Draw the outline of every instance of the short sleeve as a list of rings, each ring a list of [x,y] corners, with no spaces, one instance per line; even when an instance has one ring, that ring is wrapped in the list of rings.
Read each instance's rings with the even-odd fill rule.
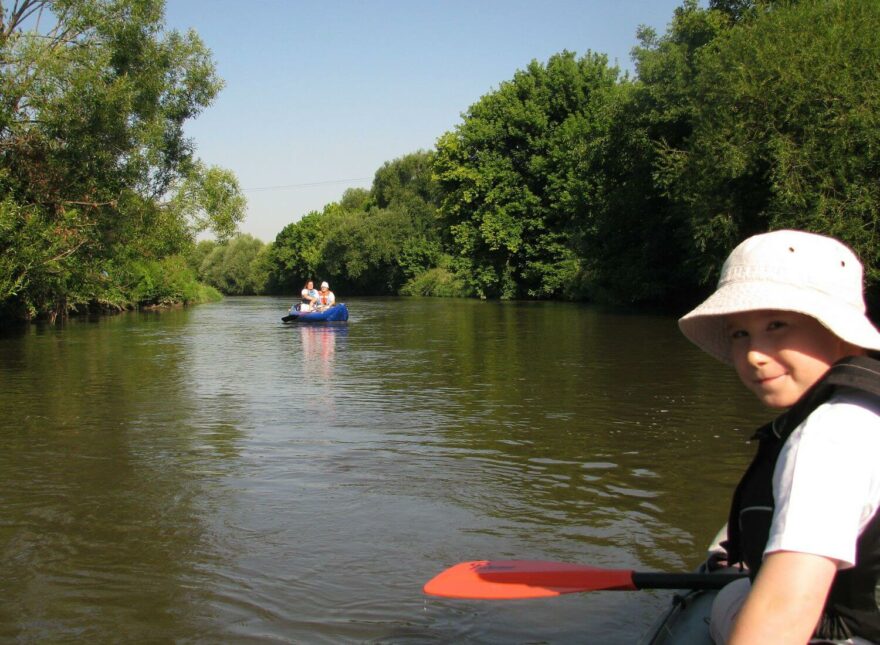
[[[840,395],[817,408],[792,434],[781,451],[774,474],[773,485],[775,509],[765,554],[780,551],[791,551],[814,554],[836,560],[840,568],[853,567],[858,536],[876,512],[880,502],[880,427],[880,404],[872,397],[854,392]]]

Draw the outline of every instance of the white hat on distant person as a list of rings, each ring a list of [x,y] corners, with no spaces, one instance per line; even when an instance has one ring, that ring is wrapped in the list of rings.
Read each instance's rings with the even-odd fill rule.
[[[726,330],[724,317],[731,314],[757,310],[778,310],[791,311],[811,316],[844,341],[866,349],[880,350],[880,334],[867,317],[863,291],[863,267],[854,253],[847,246],[832,238],[796,230],[781,230],[750,237],[734,249],[723,265],[716,291],[700,305],[679,320],[679,327],[686,337],[709,354],[730,364],[730,340]]]
[[[329,286],[328,282],[324,281],[321,284],[321,288],[328,288],[329,290]]]

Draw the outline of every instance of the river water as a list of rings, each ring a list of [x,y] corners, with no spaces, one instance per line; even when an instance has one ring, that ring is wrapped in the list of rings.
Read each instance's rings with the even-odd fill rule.
[[[769,417],[736,380],[732,371],[700,353],[680,336],[673,317],[613,314],[582,305],[434,299],[356,299],[347,301],[352,315],[347,324],[282,324],[288,301],[254,296],[180,310],[134,313],[3,332],[0,346],[0,642],[374,643],[634,643],[669,601],[669,592],[603,592],[521,601],[472,601],[429,598],[420,591],[425,581],[453,563],[479,559],[543,559],[640,570],[691,571],[724,520],[730,492],[751,453],[749,430]]]

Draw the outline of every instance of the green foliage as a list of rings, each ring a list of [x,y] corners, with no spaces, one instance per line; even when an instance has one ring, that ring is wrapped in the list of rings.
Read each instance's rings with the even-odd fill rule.
[[[195,275],[182,256],[169,256],[159,261],[151,260],[140,260],[132,262],[124,271],[128,284],[130,297],[140,306],[167,305],[178,303],[190,304],[218,298],[217,292],[201,284],[195,279]]]
[[[349,292],[460,295],[497,298],[584,298],[620,304],[689,304],[713,283],[721,262],[733,246],[750,234],[783,227],[799,228],[837,236],[853,246],[865,261],[869,282],[880,290],[880,245],[877,240],[880,195],[880,3],[845,0],[712,0],[702,9],[697,0],[683,0],[664,35],[643,27],[633,54],[638,77],[620,77],[601,55],[561,52],[542,64],[535,61],[470,107],[459,126],[438,138],[436,152],[421,152],[387,163],[377,171],[370,191],[348,191],[341,200],[283,230],[269,253],[272,287],[296,292],[307,277],[326,277]]]
[[[457,297],[468,297],[474,295],[468,288],[463,280],[449,269],[452,259],[449,255],[445,255],[437,259],[437,266],[427,269],[411,277],[400,289],[400,295],[411,296]]]
[[[396,260],[404,277],[411,278],[441,264],[443,253],[440,241],[429,236],[422,235],[417,231],[411,231],[401,242]]]
[[[606,57],[590,54],[578,59],[568,51],[551,57],[546,66],[535,61],[470,108],[462,124],[439,139],[435,167],[442,191],[442,212],[454,258],[454,269],[480,297],[558,297],[577,271],[579,264],[570,233],[583,224],[582,204],[572,193],[572,168],[578,163],[567,151],[573,143],[587,143],[601,135],[603,107],[616,82],[618,71],[607,66]]]
[[[325,208],[325,213],[314,211],[308,214],[295,223],[289,224],[277,235],[270,254],[272,268],[269,287],[274,293],[299,293],[305,281],[316,276],[320,265],[324,237],[325,221],[329,210]]]
[[[272,282],[272,257],[273,243],[262,244],[257,253],[250,263],[250,275],[253,285],[253,292],[256,294],[266,294],[271,292]]]
[[[395,250],[389,239],[383,235],[381,224],[382,216],[370,217],[361,212],[330,208],[328,214],[324,238],[320,246],[321,255],[316,274],[323,279],[333,276],[332,282],[335,289],[351,290],[352,286],[374,278],[373,273],[393,256]],[[380,293],[387,292],[386,289],[379,289]],[[378,276],[381,281],[383,276]]]
[[[602,55],[560,52],[544,64],[534,61],[471,106],[456,129],[439,137],[435,151],[420,151],[388,162],[376,171],[371,189],[348,189],[340,200],[287,226],[270,245],[234,233],[246,206],[234,175],[199,162],[182,130],[184,123],[210,104],[221,86],[209,54],[195,33],[163,32],[161,0],[25,0],[1,11],[0,47],[0,318],[53,316],[92,306],[117,308],[197,301],[218,296],[195,281],[198,276],[226,293],[298,292],[306,279],[328,279],[338,294],[471,295],[486,298],[586,298],[622,304],[690,301],[713,281],[723,258],[744,236],[786,226],[835,235],[852,245],[865,261],[869,282],[880,289],[880,38],[880,2],[852,0],[709,0],[708,9],[684,0],[663,36],[645,28],[633,53],[638,77],[621,77]],[[218,240],[195,243],[197,233],[211,229]],[[38,31],[26,18],[42,10]]]
[[[246,201],[242,194],[236,177],[229,171],[215,166],[207,168],[200,163],[191,164],[188,172],[182,179],[168,207],[180,218],[188,224],[192,235],[211,229],[220,242],[225,241],[235,234],[238,224],[243,220],[246,205]]]
[[[65,210],[62,217],[48,217],[40,208],[20,206],[8,197],[0,203],[0,301],[5,317],[32,318],[41,312],[64,313],[67,304],[64,294],[82,289],[82,285],[97,269],[95,263],[85,264],[77,260],[77,253],[90,242],[86,226],[77,210]]]
[[[442,252],[440,232],[437,226],[437,186],[431,174],[433,153],[417,152],[383,165],[377,172],[371,190],[354,189],[346,191],[341,202],[330,204],[320,212],[312,212],[280,232],[267,256],[272,268],[269,277],[269,289],[275,292],[297,293],[307,279],[328,279],[337,293],[362,294],[396,294],[406,281],[436,266]]]
[[[296,227],[301,238],[309,231],[308,243],[280,241],[274,252],[291,257],[307,248],[317,254],[294,261],[299,284],[305,275],[330,274],[353,290],[439,293],[448,280],[481,297],[584,297],[616,303],[668,303],[688,300],[716,276],[719,262],[736,242],[751,233],[787,225],[834,234],[850,242],[874,265],[874,219],[878,204],[876,96],[877,50],[876,3],[830,2],[714,1],[708,10],[689,0],[675,11],[669,31],[661,36],[643,28],[634,56],[638,79],[620,78],[601,56],[560,53],[543,65],[535,61],[470,108],[459,127],[439,138],[436,154],[421,153],[387,164],[377,172],[370,194],[360,191]],[[435,177],[423,170],[432,162]]]
[[[376,171],[371,191],[372,198],[378,208],[390,209],[407,213],[421,231],[426,234],[433,228],[436,215],[436,206],[439,202],[439,187],[433,175],[433,162],[434,156],[433,152],[418,151],[391,162],[386,162],[380,169]]]
[[[852,245],[866,263],[869,280],[877,284],[880,249],[876,241],[880,212],[880,63],[880,3],[849,1],[814,1],[776,6],[723,33],[700,52],[693,90],[695,108],[693,134],[684,147],[664,151],[663,177],[670,193],[688,214],[689,233],[695,247],[688,255],[702,280],[711,281],[729,250],[744,237],[767,229],[798,228],[836,236]]]
[[[669,198],[669,188],[662,179],[661,152],[684,147],[691,135],[697,100],[692,91],[699,52],[730,24],[722,14],[701,9],[691,0],[676,10],[669,31],[660,38],[649,29],[640,30],[640,45],[633,52],[639,79],[619,83],[604,105],[602,135],[594,138],[575,137],[571,146],[572,174],[578,181],[571,193],[584,200],[585,224],[576,231],[576,242],[581,263],[575,280],[571,284],[571,295],[619,304],[645,303],[658,304],[687,298],[698,283],[684,265],[692,251],[685,209]]]
[[[76,286],[65,285],[74,300],[65,304],[73,311],[110,310],[120,310],[132,307],[168,306],[174,304],[193,304],[215,300],[222,297],[216,289],[200,283],[182,256],[168,256],[159,260],[133,259],[118,258],[104,263],[102,269],[88,280],[79,283],[87,288],[87,292],[77,291]],[[19,313],[10,309],[15,300],[5,300],[7,317],[28,317],[14,314]],[[55,313],[59,315],[64,312],[60,307]]]
[[[731,21],[736,22],[741,22],[753,19],[757,16],[776,5],[791,5],[799,0],[709,0],[709,8],[727,14]]]
[[[411,248],[417,241],[412,223],[405,214],[398,211],[381,209],[366,213],[341,211],[331,216],[322,248],[321,262],[318,273],[323,276],[334,276],[334,285],[351,293],[395,294],[406,278],[400,262],[400,257],[405,247]]]
[[[162,32],[164,2],[153,0],[26,0],[4,9],[0,37],[0,80],[4,89],[0,101],[0,194],[4,195],[2,249],[11,273],[0,299],[2,316],[53,316],[89,304],[101,304],[109,293],[116,302],[125,302],[124,284],[107,285],[117,275],[106,267],[130,266],[135,256],[147,263],[190,250],[195,232],[210,224],[219,235],[229,235],[243,212],[243,203],[233,176],[218,168],[205,169],[193,156],[191,142],[184,136],[183,124],[210,104],[221,86],[208,52],[195,33]]]
[[[216,244],[205,256],[199,266],[198,275],[201,280],[228,295],[251,295],[264,293],[266,289],[267,273],[262,254],[265,246],[263,242],[248,235],[240,235],[224,244]]]
[[[880,3],[845,0],[712,0],[702,9],[697,0],[683,0],[664,35],[643,27],[633,54],[638,77],[620,77],[601,55],[561,52],[544,64],[535,61],[469,108],[459,126],[438,138],[436,152],[421,152],[387,163],[377,171],[370,191],[349,191],[342,200],[284,229],[270,253],[272,285],[296,291],[307,277],[324,276],[354,292],[479,296],[497,298],[584,298],[620,304],[688,304],[710,285],[729,250],[748,235],[785,226],[834,235],[851,244],[866,262],[868,281],[880,290],[880,245],[877,241],[880,173]]]
[[[204,239],[195,244],[186,255],[188,265],[198,276],[198,271],[206,257],[220,244],[216,241],[211,239]]]
[[[345,190],[339,205],[342,209],[351,211],[368,209],[371,197],[371,191],[365,189],[355,188]]]

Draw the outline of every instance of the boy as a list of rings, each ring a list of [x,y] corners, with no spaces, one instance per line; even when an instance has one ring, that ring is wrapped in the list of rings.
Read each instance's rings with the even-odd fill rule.
[[[755,236],[738,245],[724,264],[716,292],[678,322],[683,333],[704,351],[733,366],[742,382],[768,407],[788,411],[757,432],[762,444],[733,497],[726,547],[730,564],[745,563],[753,579],[730,584],[718,594],[712,614],[711,635],[717,643],[805,643],[813,636],[857,642],[880,642],[880,513],[880,363],[866,356],[868,350],[880,350],[880,334],[866,317],[862,286],[862,266],[852,251],[834,239],[804,232],[783,230]]]

